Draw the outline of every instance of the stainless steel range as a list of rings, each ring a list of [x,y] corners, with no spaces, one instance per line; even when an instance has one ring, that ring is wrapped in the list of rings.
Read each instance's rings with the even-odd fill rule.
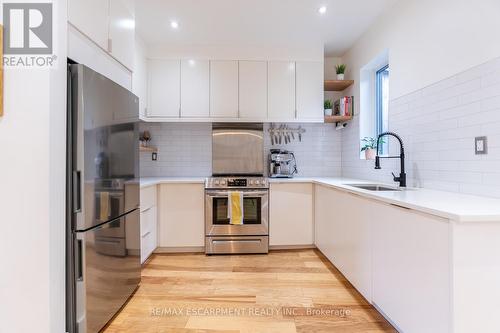
[[[206,228],[206,254],[257,253],[267,253],[269,240],[269,185],[268,180],[262,177],[213,177],[206,180],[205,188],[206,206],[205,210]],[[242,192],[243,204],[243,223],[238,225],[231,224],[231,220],[228,216],[230,192]]]
[[[212,147],[213,162],[212,160],[213,177],[206,180],[205,188],[206,254],[267,253],[269,240],[269,181],[264,177],[263,124],[259,123],[250,123],[248,124],[213,124]],[[235,203],[231,199],[235,194],[237,199],[236,210],[240,213],[236,224],[231,212]]]

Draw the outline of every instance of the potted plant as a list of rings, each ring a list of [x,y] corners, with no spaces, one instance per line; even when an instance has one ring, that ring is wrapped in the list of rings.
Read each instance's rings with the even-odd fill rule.
[[[368,160],[374,160],[377,154],[377,140],[371,137],[366,137],[362,139],[362,143],[361,152],[365,151],[365,159]],[[380,139],[379,143],[382,144],[384,143],[384,139]]]
[[[332,101],[328,99],[324,101],[324,112],[325,116],[332,116],[333,112],[333,110]]]
[[[337,76],[337,80],[344,80],[345,71],[346,69],[346,65],[344,64],[340,64],[335,66]]]
[[[151,136],[150,132],[146,130],[141,134],[140,135],[140,139],[139,137],[140,142],[143,147],[147,147],[149,142],[150,140],[151,142]]]

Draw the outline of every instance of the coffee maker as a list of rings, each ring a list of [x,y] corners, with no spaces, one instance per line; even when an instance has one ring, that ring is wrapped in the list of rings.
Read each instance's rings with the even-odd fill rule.
[[[271,149],[269,156],[269,177],[274,178],[292,178],[294,174],[298,173],[296,162],[293,152],[288,151],[280,149]]]

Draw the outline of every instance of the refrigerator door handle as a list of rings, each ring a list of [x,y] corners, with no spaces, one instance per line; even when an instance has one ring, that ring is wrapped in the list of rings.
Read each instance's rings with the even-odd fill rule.
[[[76,243],[76,248],[75,252],[76,260],[76,280],[79,281],[83,281],[83,241],[79,238]]]
[[[78,213],[81,212],[81,171],[73,171],[73,207],[74,213]]]

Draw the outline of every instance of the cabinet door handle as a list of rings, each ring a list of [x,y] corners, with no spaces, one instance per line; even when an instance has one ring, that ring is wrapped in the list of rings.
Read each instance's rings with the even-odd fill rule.
[[[111,53],[112,53],[112,39],[110,38],[108,38],[108,52]]]
[[[76,243],[76,250],[75,248],[76,254],[75,252],[76,260],[76,268],[75,266],[76,272],[76,280],[79,281],[83,281],[83,241],[79,239]]]
[[[77,213],[81,212],[81,171],[73,171],[73,213]]]
[[[150,231],[146,232],[146,233],[142,235],[142,239],[143,238],[147,236],[152,232]]]

